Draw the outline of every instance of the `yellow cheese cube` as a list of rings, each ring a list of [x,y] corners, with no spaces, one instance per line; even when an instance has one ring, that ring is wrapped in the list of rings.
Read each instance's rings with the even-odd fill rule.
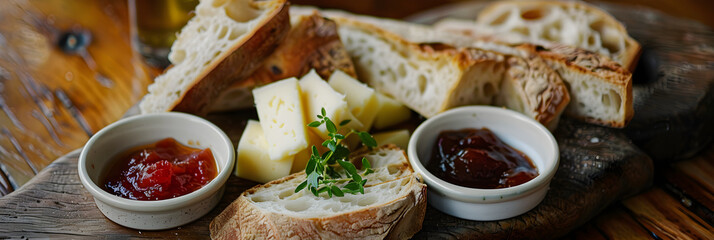
[[[391,98],[380,93],[377,93],[377,97],[379,105],[378,110],[373,125],[375,129],[381,129],[392,126],[405,121],[411,117],[411,110],[399,102]]]
[[[329,117],[335,124],[339,124],[342,120],[351,119],[350,124],[346,127],[357,129],[361,129],[362,125],[351,113],[349,109],[344,95],[336,91],[313,70],[301,78],[299,82],[302,93],[302,98],[305,108],[305,115],[308,123],[319,120],[317,115],[321,115],[321,109],[324,108],[326,112],[325,116]],[[322,139],[328,139],[328,132],[324,124],[316,128],[310,128],[313,132],[318,134]]]
[[[338,92],[346,95],[346,100],[351,112],[360,122],[363,126],[363,128],[358,130],[369,130],[371,127],[378,110],[378,101],[374,90],[365,84],[362,83],[341,71],[338,70],[333,73],[328,81],[329,85]]]
[[[254,99],[260,123],[265,135],[268,146],[270,159],[275,160],[283,159],[289,156],[293,156],[308,147],[307,133],[300,87],[296,78],[288,78],[257,88],[253,90]]]
[[[410,138],[410,134],[408,130],[404,129],[405,130],[398,130],[392,131],[373,134],[373,137],[379,145],[394,144],[406,151]]]
[[[258,182],[263,183],[289,175],[293,162],[293,156],[287,156],[283,159],[276,161],[271,160],[268,154],[268,144],[265,139],[263,130],[260,123],[254,120],[249,120],[238,144],[237,151],[236,166],[234,170],[235,175],[242,178]]]

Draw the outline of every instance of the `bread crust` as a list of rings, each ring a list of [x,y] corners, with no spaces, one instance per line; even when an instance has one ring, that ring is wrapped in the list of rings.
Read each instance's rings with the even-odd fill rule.
[[[251,90],[256,87],[290,77],[300,77],[307,73],[310,69],[314,69],[323,79],[327,79],[336,70],[340,70],[351,76],[356,77],[354,66],[337,32],[337,27],[334,21],[324,18],[316,11],[310,15],[294,16],[300,19],[290,30],[286,38],[264,62],[247,78],[242,80],[238,79],[225,90],[221,94],[217,101],[212,106],[211,111],[226,111],[252,107],[253,105]]]
[[[607,26],[615,28],[618,32],[624,36],[625,48],[623,52],[619,54],[620,61],[622,66],[629,71],[633,71],[635,68],[641,52],[641,45],[628,34],[623,24],[618,21],[610,14],[598,8],[586,3],[577,1],[548,1],[537,0],[533,1],[498,1],[489,5],[479,13],[476,22],[483,23],[487,17],[498,13],[498,10],[506,6],[517,6],[519,9],[531,11],[538,10],[544,10],[550,7],[557,6],[562,8],[575,7],[583,9],[590,15],[598,16]]]
[[[257,8],[274,9],[268,17],[256,27],[251,29],[250,37],[246,38],[244,42],[236,44],[232,49],[225,52],[218,58],[222,59],[205,68],[193,82],[192,86],[186,90],[176,103],[169,110],[204,115],[208,113],[210,107],[222,91],[235,81],[240,81],[251,75],[283,40],[290,29],[289,14],[289,3],[285,0],[274,0],[272,1],[254,1],[250,3]],[[258,5],[269,5],[264,7]]]
[[[569,71],[585,75],[592,75],[603,81],[607,82],[618,88],[617,92],[620,96],[621,102],[620,108],[621,112],[616,119],[609,121],[597,118],[585,116],[566,109],[568,115],[586,122],[601,125],[618,128],[622,128],[626,126],[632,118],[634,114],[632,84],[632,74],[617,63],[599,54],[575,47],[559,44],[554,44],[547,48],[528,44],[520,46],[519,49],[525,49],[528,51],[536,53],[548,62],[554,70],[567,68]]]
[[[267,183],[263,185],[258,185],[245,191],[210,223],[211,238],[216,239],[406,239],[417,233],[421,228],[426,209],[427,188],[414,174],[407,162],[406,169],[410,174],[391,180],[374,184],[372,186],[400,181],[405,185],[406,193],[380,205],[361,208],[354,211],[323,217],[306,218],[273,212],[261,208],[253,202],[249,196],[259,191],[292,181],[301,181],[305,179],[305,172],[296,173]],[[380,146],[380,148],[396,150],[396,145]],[[359,151],[356,155],[365,154],[365,151]]]
[[[540,58],[537,54],[530,52],[525,52],[519,56],[513,55],[509,56],[507,60],[508,66],[504,79],[502,90],[509,84],[524,98],[525,104],[523,111],[551,130],[556,129],[561,115],[564,111],[570,102],[570,95],[566,85],[558,74],[548,66],[544,59]],[[508,103],[507,99],[514,96],[506,96],[505,92],[496,97],[499,101],[495,103],[503,105]]]

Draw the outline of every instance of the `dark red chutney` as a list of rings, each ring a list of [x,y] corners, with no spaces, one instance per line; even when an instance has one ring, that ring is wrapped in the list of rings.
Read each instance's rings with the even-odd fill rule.
[[[162,200],[181,196],[192,192],[209,183],[218,174],[214,158],[210,149],[196,149],[182,145],[172,138],[166,138],[155,143],[133,148],[114,159],[114,164],[107,173],[103,185],[104,190],[115,195],[125,198],[137,200]]]
[[[427,165],[427,169],[433,174],[441,179],[454,184],[466,187],[485,189],[505,188],[522,184],[538,176],[538,171],[528,157],[519,151],[501,141],[493,132],[486,128],[478,129],[467,128],[459,130],[448,130],[440,133],[434,147],[431,158]]]

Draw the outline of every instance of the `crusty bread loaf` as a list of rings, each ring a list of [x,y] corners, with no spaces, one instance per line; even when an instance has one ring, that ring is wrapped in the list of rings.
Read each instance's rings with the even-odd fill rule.
[[[503,41],[513,44],[527,43],[528,42],[546,46],[551,42],[559,43],[586,49],[609,57],[632,72],[637,62],[641,47],[633,38],[629,36],[624,26],[611,15],[600,9],[580,1],[496,1],[479,13],[475,26],[475,31],[481,35],[489,35]],[[436,23],[437,28],[455,24],[452,19],[450,23]]]
[[[318,12],[312,12],[308,15],[291,15],[292,27],[286,38],[253,74],[245,80],[235,82],[223,92],[212,106],[211,111],[226,111],[253,107],[253,103],[251,91],[254,87],[290,77],[301,77],[311,69],[315,69],[318,74],[324,79],[328,79],[331,74],[338,69],[352,77],[356,77],[354,66],[339,37],[336,24],[332,21],[323,17]]]
[[[149,93],[141,100],[140,108],[142,113],[173,111],[182,111],[201,115],[207,113],[211,105],[222,91],[235,81],[240,81],[248,77],[277,46],[289,30],[288,3],[284,0],[257,1],[253,0],[204,0],[196,6],[196,14],[181,31],[173,45],[169,56],[172,66],[161,75],[156,78],[154,83],[148,87]]]
[[[549,48],[540,47],[532,45],[523,45],[518,48],[540,55],[567,83],[571,94],[571,102],[566,111],[568,115],[586,122],[607,126],[621,128],[626,126],[634,115],[633,105],[632,80],[631,73],[612,60],[602,55],[574,47],[562,45],[553,45]]]
[[[380,92],[399,101],[425,117],[432,117],[438,113],[457,106],[477,104],[491,104],[499,89],[505,67],[504,56],[496,53],[477,49],[456,48],[441,44],[419,44],[408,41],[397,35],[370,24],[350,18],[334,17],[339,26],[339,33],[348,52],[353,59],[358,77]]]
[[[363,155],[370,161],[375,173],[368,175],[364,194],[347,194],[343,197],[327,198],[325,193],[317,197],[304,190],[295,194],[294,190],[305,178],[304,172],[294,174],[247,190],[210,223],[211,238],[216,239],[407,239],[420,230],[426,208],[426,185],[420,182],[408,163],[403,151],[390,144],[376,149],[372,152],[353,158],[360,159]]]
[[[542,111],[542,116],[535,115],[534,109],[562,109],[563,104],[568,104],[565,113],[571,117],[595,124],[620,128],[625,127],[633,115],[633,99],[631,73],[605,56],[584,50],[555,43],[549,43],[550,48],[530,44],[514,45],[497,41],[490,37],[481,35],[475,32],[474,21],[467,22],[461,21],[453,25],[442,24],[440,28],[432,28],[428,26],[393,20],[353,15],[344,12],[322,11],[326,15],[352,18],[378,25],[413,42],[439,42],[461,47],[472,47],[497,52],[505,55],[522,57],[529,66],[538,66],[534,54],[542,58],[552,70],[540,67],[532,68],[533,72],[524,74],[533,77],[543,76],[545,78],[526,80],[530,82],[550,83],[550,85],[533,85],[533,87],[561,91],[562,83],[544,71],[556,71],[568,89],[570,100],[569,105],[565,98],[559,99],[559,95],[546,92],[534,96],[532,92],[522,95],[512,95],[519,92],[504,88],[498,95],[496,105],[503,105],[538,119],[546,126],[552,129],[559,118],[549,118],[561,114],[556,111],[552,115]],[[546,106],[530,105],[520,109],[517,104],[517,99],[524,103],[526,98],[543,100],[533,103],[551,103]],[[525,62],[511,59],[509,66],[518,66]],[[507,69],[512,74],[524,68]],[[503,82],[512,86],[511,82]],[[507,79],[511,76],[506,74]]]
[[[557,125],[560,116],[569,101],[569,95],[565,86],[560,77],[535,55],[524,54],[516,49],[507,45],[497,43],[485,42],[479,48],[498,52],[510,56],[511,60],[507,61],[507,65],[513,66],[507,69],[493,105],[505,106],[523,113],[539,121],[550,129],[554,129]],[[378,26],[385,30],[398,35],[412,42],[430,43],[443,42],[460,46],[472,46],[474,39],[469,36],[436,31],[430,26],[423,25],[388,19],[353,14],[332,10],[320,10],[323,14],[335,18],[345,18]],[[292,7],[290,13],[294,15],[304,14],[314,11],[314,8],[304,7]],[[512,59],[521,57],[525,59]]]

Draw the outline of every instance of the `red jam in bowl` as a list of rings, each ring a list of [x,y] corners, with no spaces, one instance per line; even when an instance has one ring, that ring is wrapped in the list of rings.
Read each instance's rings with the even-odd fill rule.
[[[136,200],[162,200],[181,196],[192,192],[209,183],[217,174],[217,168],[211,149],[197,149],[184,146],[172,138],[166,138],[155,143],[133,148],[114,159],[114,165],[109,170],[103,183],[103,189],[108,192],[121,197]]]
[[[487,128],[477,129],[468,128],[459,130],[448,130],[440,133],[434,147],[431,158],[427,165],[427,169],[434,175],[443,180],[460,186],[485,189],[505,188],[522,184],[538,176],[538,171],[527,156],[503,142]]]

